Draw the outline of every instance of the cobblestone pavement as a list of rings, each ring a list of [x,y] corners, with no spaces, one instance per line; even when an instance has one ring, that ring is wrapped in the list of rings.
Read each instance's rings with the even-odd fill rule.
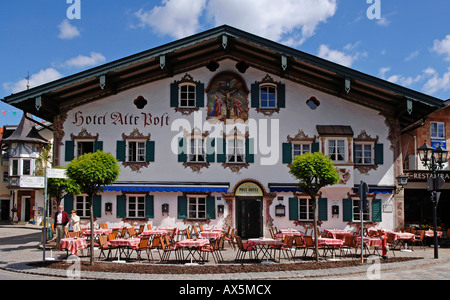
[[[416,247],[413,252],[404,252],[396,251],[396,256],[424,257],[424,259],[398,263],[366,265],[355,267],[332,269],[295,271],[224,274],[203,274],[201,279],[210,280],[261,280],[314,279],[341,280],[345,279],[362,280],[372,279],[391,280],[404,280],[408,279],[417,280],[448,280],[450,276],[450,248],[439,248],[439,259],[433,259],[433,249],[427,246],[425,250]],[[35,262],[42,261],[43,256],[42,251],[38,246],[42,232],[33,228],[22,228],[10,226],[0,226],[0,279],[44,279],[53,278],[66,279],[68,274],[67,270],[58,270],[42,268],[35,268],[28,266],[26,262]],[[158,280],[165,279],[172,280],[198,280],[198,275],[142,274],[122,274],[87,272],[81,272],[81,279],[131,279]],[[52,251],[47,251],[46,257],[52,256],[61,259],[66,257],[66,252]],[[224,259],[233,259],[236,252],[229,248],[225,253],[229,256]]]

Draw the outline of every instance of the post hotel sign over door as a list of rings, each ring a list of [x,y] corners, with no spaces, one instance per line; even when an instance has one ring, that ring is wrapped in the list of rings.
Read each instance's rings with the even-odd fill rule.
[[[238,186],[237,190],[236,188],[235,196],[263,196],[263,192],[261,188],[255,183],[251,182],[245,182]]]

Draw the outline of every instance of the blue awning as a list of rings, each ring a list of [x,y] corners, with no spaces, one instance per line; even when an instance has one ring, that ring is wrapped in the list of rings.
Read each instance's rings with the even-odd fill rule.
[[[269,186],[270,192],[275,192],[273,193],[282,192],[298,192],[302,193],[304,191],[300,189],[299,189],[297,185],[295,184],[273,184],[269,183]]]
[[[140,185],[115,185],[104,187],[104,191],[129,192],[193,192],[216,193],[227,193],[229,186],[227,185],[148,185],[142,184]]]
[[[384,194],[393,194],[394,187],[373,187],[369,185],[369,193]],[[359,191],[359,189],[358,187],[354,187],[353,190],[356,195]]]

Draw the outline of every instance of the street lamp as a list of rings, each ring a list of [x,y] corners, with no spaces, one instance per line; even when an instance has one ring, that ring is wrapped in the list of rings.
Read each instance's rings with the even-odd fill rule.
[[[424,166],[431,170],[432,174],[432,189],[431,200],[433,205],[434,239],[434,258],[438,259],[438,248],[437,225],[437,207],[438,203],[436,193],[439,188],[438,184],[443,181],[443,178],[437,178],[437,170],[442,169],[444,165],[447,160],[448,151],[444,150],[440,145],[435,149],[428,145],[425,140],[425,144],[418,148],[419,156]]]

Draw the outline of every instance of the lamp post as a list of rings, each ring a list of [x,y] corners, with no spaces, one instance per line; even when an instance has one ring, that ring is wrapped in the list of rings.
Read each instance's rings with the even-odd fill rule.
[[[424,142],[426,143],[417,149],[419,153],[420,159],[425,167],[432,171],[431,186],[431,200],[433,205],[434,239],[434,258],[437,259],[438,257],[438,248],[437,225],[437,210],[438,200],[436,196],[437,190],[441,188],[438,186],[442,184],[443,179],[437,177],[437,171],[443,168],[444,164],[447,160],[448,151],[444,150],[440,145],[435,149],[428,145],[426,141]]]

